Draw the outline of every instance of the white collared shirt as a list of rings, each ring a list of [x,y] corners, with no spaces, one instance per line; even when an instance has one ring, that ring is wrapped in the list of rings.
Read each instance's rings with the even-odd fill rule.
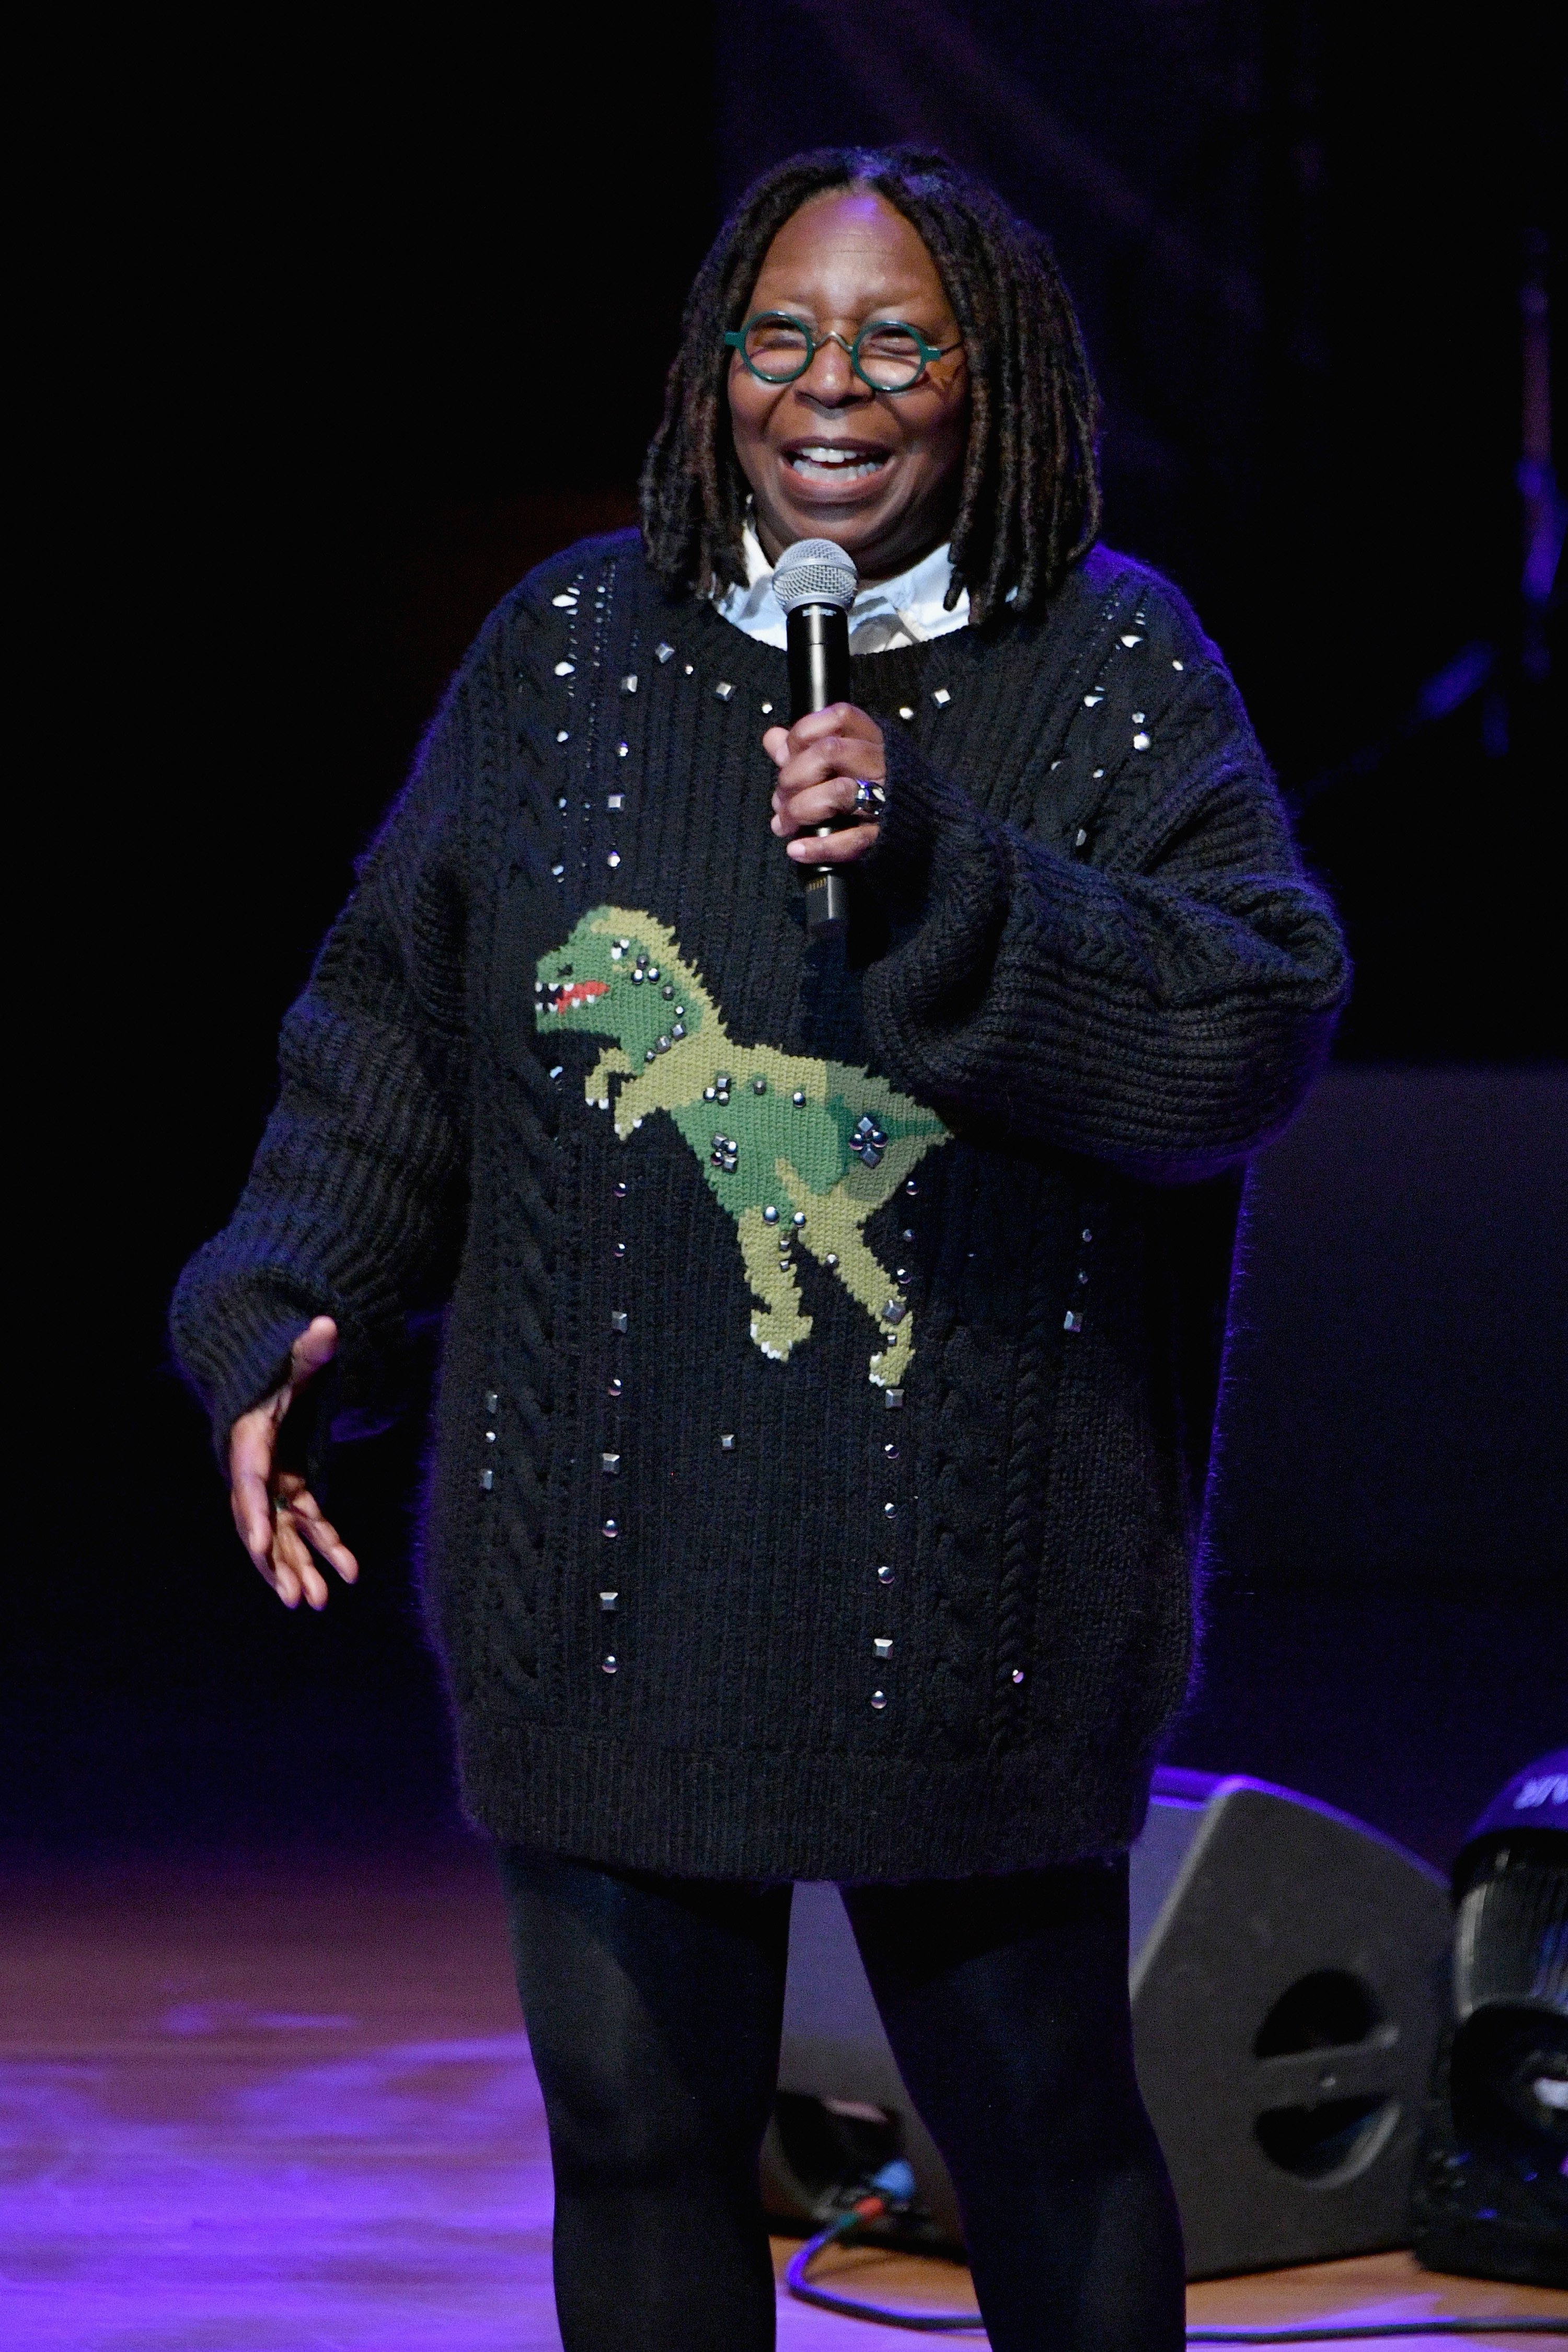
[[[962,591],[951,612],[942,606],[952,576],[949,545],[943,545],[893,579],[860,588],[849,613],[851,656],[879,652],[924,642],[965,626],[969,616],[968,592]],[[719,614],[750,636],[779,650],[786,647],[785,617],[773,593],[773,573],[749,520],[742,531],[742,549],[747,569],[746,586],[731,586],[713,598]]]

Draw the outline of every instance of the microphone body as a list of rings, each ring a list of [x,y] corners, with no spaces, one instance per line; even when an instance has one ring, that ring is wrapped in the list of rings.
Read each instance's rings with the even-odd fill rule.
[[[786,617],[786,635],[792,725],[799,718],[851,698],[847,615],[840,607],[813,603],[797,606]]]
[[[850,698],[848,611],[859,582],[853,562],[831,541],[798,541],[784,552],[775,572],[774,591],[785,612],[791,723],[810,713]],[[842,867],[818,866],[802,868],[808,934],[815,940],[844,932],[848,919],[848,877]],[[815,829],[819,838],[839,828],[829,822]]]
[[[791,721],[850,698],[847,614],[837,604],[807,604],[791,609],[786,621]],[[813,940],[843,933],[848,920],[848,877],[845,869],[826,866],[802,868],[807,929]],[[836,827],[830,822],[815,829],[818,838],[833,833]]]

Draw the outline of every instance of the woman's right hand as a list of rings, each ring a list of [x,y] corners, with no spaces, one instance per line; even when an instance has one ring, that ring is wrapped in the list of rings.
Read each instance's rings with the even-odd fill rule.
[[[297,1391],[332,1359],[338,1347],[338,1325],[329,1317],[316,1317],[292,1346],[289,1377],[276,1391],[234,1423],[230,1433],[228,1456],[231,1507],[237,1532],[255,1566],[287,1608],[297,1608],[301,1598],[315,1611],[326,1606],[329,1587],[311,1554],[326,1560],[346,1584],[357,1580],[357,1561],[321,1511],[300,1475],[275,1470],[278,1432]]]

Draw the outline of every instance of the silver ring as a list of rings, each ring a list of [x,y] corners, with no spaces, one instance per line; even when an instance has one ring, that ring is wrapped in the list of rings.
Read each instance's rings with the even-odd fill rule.
[[[882,788],[874,785],[866,778],[856,779],[856,793],[852,814],[863,820],[878,822],[880,816],[880,804],[884,797]]]

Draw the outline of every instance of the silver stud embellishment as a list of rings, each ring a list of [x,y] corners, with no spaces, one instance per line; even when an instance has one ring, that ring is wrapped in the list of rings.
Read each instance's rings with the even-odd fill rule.
[[[720,1437],[721,1451],[732,1452],[735,1447],[735,1437],[733,1433],[722,1433]]]
[[[870,1695],[870,1705],[874,1710],[880,1711],[886,1708],[887,1703],[886,1694],[881,1689],[877,1689]]]
[[[1011,1680],[1015,1685],[1021,1685],[1025,1679],[1024,1669],[1016,1667],[1012,1672]]]
[[[621,1456],[618,1452],[606,1452],[601,1454],[601,1463],[603,1474],[608,1476],[617,1476],[620,1471]]]
[[[626,1310],[613,1310],[610,1318],[612,1332],[625,1335],[628,1329],[628,1315]]]
[[[1076,1311],[1068,1310],[1064,1318],[1064,1329],[1070,1333],[1079,1333],[1082,1328],[1082,1315]]]
[[[625,676],[622,680],[622,688],[624,692],[629,695],[635,694],[637,689],[638,681],[637,674],[633,673]]]
[[[563,865],[557,864],[552,866],[551,871],[553,877],[559,879],[563,877],[564,869]]]
[[[770,715],[773,709],[773,703],[770,700],[763,700],[760,707],[763,715]]]
[[[906,1302],[890,1297],[886,1303],[882,1311],[882,1318],[885,1322],[896,1326],[903,1320],[908,1311]]]
[[[898,715],[901,720],[908,722],[912,721],[915,716],[915,710],[910,706],[900,706]]]
[[[598,1598],[601,1611],[605,1613],[614,1613],[618,1607],[618,1591],[607,1590],[599,1591]]]
[[[1077,831],[1075,837],[1075,847],[1083,848],[1087,844],[1088,838],[1088,833],[1086,828],[1079,826]]]
[[[889,1586],[895,1581],[895,1570],[890,1564],[883,1564],[879,1566],[876,1571],[879,1582],[885,1586]]]
[[[1104,698],[1102,693],[1096,691],[1085,696],[1083,699],[1084,707],[1091,709],[1097,707],[1100,701]]]
[[[952,699],[951,691],[944,688],[939,688],[933,691],[932,698],[933,703],[939,707],[945,707]]]
[[[618,1522],[613,1517],[608,1517],[602,1524],[602,1533],[607,1539],[614,1539],[618,1537],[619,1531]]]
[[[886,1133],[869,1116],[862,1114],[847,1142],[851,1154],[858,1157],[866,1167],[873,1170],[879,1166],[888,1140]]]
[[[493,1391],[486,1391],[484,1401],[486,1413],[494,1413],[499,1406],[499,1392]]]
[[[1173,670],[1182,673],[1184,669],[1184,663],[1178,659],[1174,659],[1172,664]]]
[[[883,1505],[883,1514],[886,1518],[891,1520],[896,1517],[898,1507],[894,1501],[889,1501]]]
[[[617,868],[621,862],[621,856],[618,850],[613,850],[606,855],[606,866],[613,869]]]
[[[492,1469],[487,1467],[479,1473],[479,1484],[483,1491],[492,1491],[494,1481],[494,1474]]]
[[[617,1670],[617,1660],[614,1654],[605,1654],[601,1661],[601,1669],[606,1675],[614,1675]]]
[[[563,659],[553,665],[554,675],[563,677],[574,675],[575,663]]]
[[[623,740],[617,743],[617,756],[622,759],[628,757],[629,746],[626,740]]]
[[[1146,731],[1141,730],[1133,734],[1131,740],[1133,751],[1141,752],[1146,751],[1151,748],[1152,739]]]
[[[892,1652],[892,1642],[890,1638],[878,1637],[873,1639],[873,1648],[875,1655],[879,1659],[885,1660],[890,1656]]]
[[[1092,1243],[1093,1237],[1092,1230],[1086,1227],[1081,1231],[1081,1240],[1085,1244]]]
[[[624,1384],[620,1377],[614,1377],[608,1381],[606,1392],[611,1399],[619,1399],[623,1393]]]
[[[656,657],[661,665],[666,664],[673,657],[675,648],[667,642],[662,642],[655,647]]]
[[[617,1180],[613,1188],[613,1196],[617,1199],[623,1199],[626,1196],[628,1188],[625,1180]]]
[[[889,1387],[883,1391],[885,1408],[891,1410],[901,1409],[904,1401],[902,1388]]]
[[[610,813],[619,813],[624,807],[624,794],[617,793],[607,795],[606,807]]]
[[[555,608],[570,610],[574,609],[577,600],[575,592],[568,591],[558,593],[552,598],[552,604]]]
[[[556,731],[555,739],[558,744],[563,744],[570,740],[569,730],[562,729]]]
[[[763,1209],[763,1222],[771,1225],[777,1225],[779,1215],[777,1207],[770,1204]]]
[[[716,698],[726,702],[731,698],[734,690],[732,682],[720,681],[714,688]]]
[[[1144,641],[1141,634],[1130,631],[1122,634],[1120,641],[1124,647],[1133,648]]]

